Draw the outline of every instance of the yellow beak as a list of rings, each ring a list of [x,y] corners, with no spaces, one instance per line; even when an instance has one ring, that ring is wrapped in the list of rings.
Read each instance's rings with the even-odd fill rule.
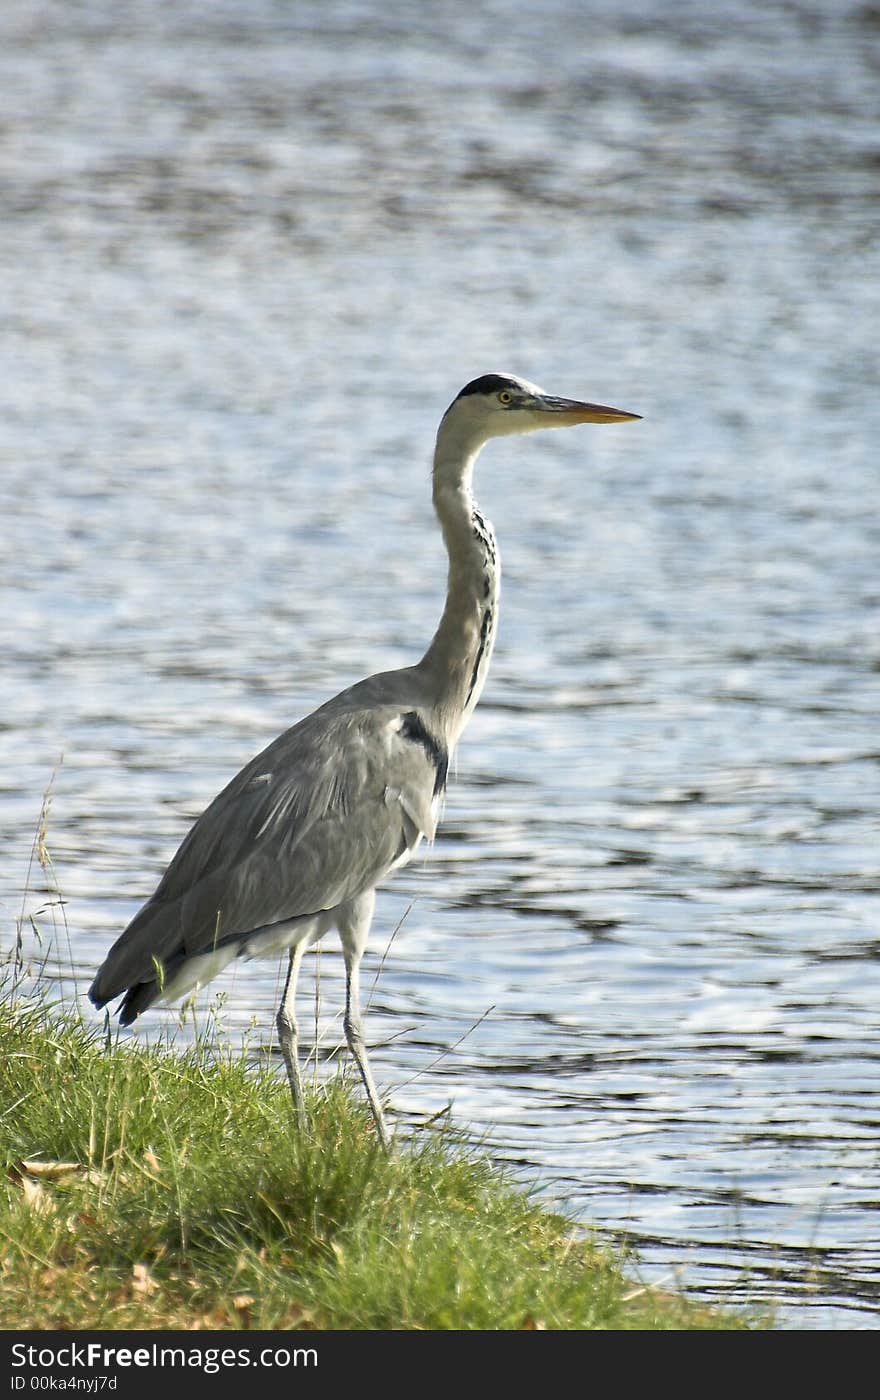
[[[554,419],[560,423],[573,424],[589,422],[594,423],[608,423],[639,420],[641,415],[606,406],[547,395],[536,400],[534,407],[553,415]]]

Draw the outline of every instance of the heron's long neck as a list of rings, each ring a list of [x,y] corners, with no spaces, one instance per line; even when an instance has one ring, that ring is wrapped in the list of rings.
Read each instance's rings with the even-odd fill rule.
[[[482,443],[474,445],[450,439],[441,426],[434,458],[433,501],[442,530],[449,561],[446,603],[437,631],[419,667],[428,673],[436,700],[436,709],[450,748],[455,744],[482,691],[494,643],[500,582],[500,568],[494,532],[475,504],[470,488],[473,464]]]

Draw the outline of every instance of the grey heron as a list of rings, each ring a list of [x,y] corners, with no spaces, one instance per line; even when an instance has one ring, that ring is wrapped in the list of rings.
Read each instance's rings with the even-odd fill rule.
[[[439,424],[433,461],[433,501],[448,555],[448,580],[444,611],[426,653],[416,664],[369,677],[341,692],[275,739],[237,774],[194,823],[152,895],[112,946],[88,993],[97,1007],[122,994],[119,1019],[126,1026],[152,1005],[167,1005],[211,980],[234,958],[289,954],[287,975],[276,1026],[297,1118],[304,1114],[295,1007],[297,979],[304,952],[334,926],[341,936],[346,978],[344,1028],[382,1143],[389,1144],[388,1130],[367,1057],[359,999],[359,970],[372,920],[376,886],[435,834],[450,758],[484,687],[496,632],[500,568],[494,533],[470,492],[474,462],[484,443],[495,437],[583,423],[611,423],[637,419],[639,415],[551,394],[516,376],[492,372],[469,382],[451,403]]]

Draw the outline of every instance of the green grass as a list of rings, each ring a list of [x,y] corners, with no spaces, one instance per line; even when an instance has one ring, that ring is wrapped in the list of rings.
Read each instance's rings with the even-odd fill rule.
[[[576,1237],[569,1222],[542,1209],[479,1154],[437,1130],[423,1131],[384,1154],[364,1106],[337,1081],[312,1093],[307,1131],[296,1131],[286,1086],[275,1072],[246,1065],[245,1056],[197,1047],[186,1052],[107,1043],[73,1016],[9,997],[0,1000],[0,1143],[6,1170],[0,1210],[0,1325],[9,1328],[121,1328],[258,1327],[482,1329],[559,1328],[724,1328],[744,1325],[742,1320],[633,1283],[617,1253]]]

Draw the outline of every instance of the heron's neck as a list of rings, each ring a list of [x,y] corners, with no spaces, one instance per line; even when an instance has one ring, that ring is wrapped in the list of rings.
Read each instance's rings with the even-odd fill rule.
[[[446,604],[437,630],[419,667],[428,674],[432,691],[437,695],[436,711],[450,749],[454,746],[482,691],[494,643],[500,582],[500,566],[494,533],[489,522],[481,514],[470,491],[473,464],[482,443],[451,441],[441,426],[434,458],[433,499],[449,558]]]

